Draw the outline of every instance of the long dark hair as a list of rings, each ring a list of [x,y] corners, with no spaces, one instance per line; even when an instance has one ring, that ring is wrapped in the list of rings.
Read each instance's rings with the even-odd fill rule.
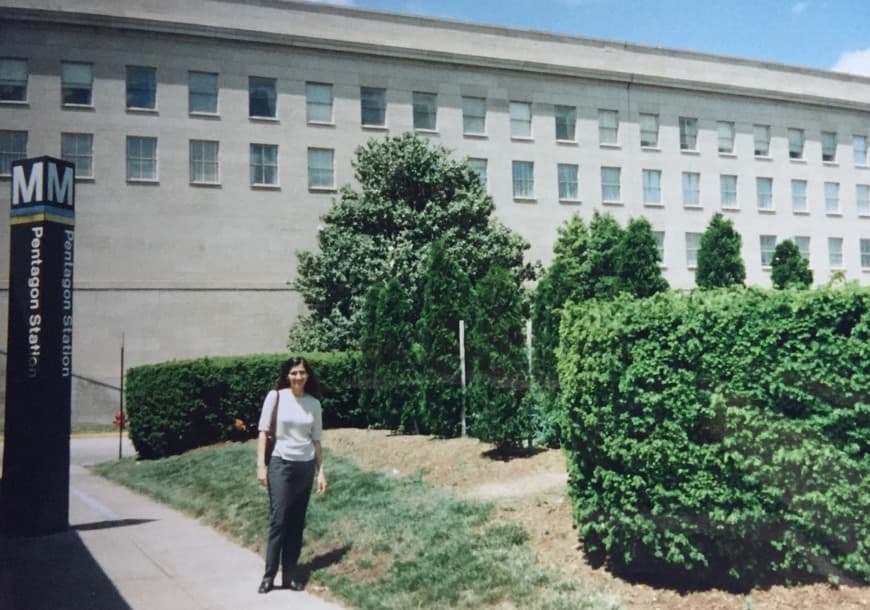
[[[322,399],[322,393],[319,381],[315,372],[309,363],[305,358],[299,356],[295,356],[290,358],[282,364],[275,388],[277,390],[284,389],[290,387],[288,376],[291,369],[299,365],[303,365],[308,376],[304,389],[305,393],[315,397],[319,400]]]

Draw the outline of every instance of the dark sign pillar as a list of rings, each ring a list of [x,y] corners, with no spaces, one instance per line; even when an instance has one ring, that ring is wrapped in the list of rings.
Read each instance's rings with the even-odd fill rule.
[[[73,163],[48,157],[12,162],[12,196],[10,210],[10,255],[6,401],[2,488],[2,524],[4,531],[18,535],[40,535],[67,529],[69,524],[70,406],[72,354],[74,219],[75,180]]]

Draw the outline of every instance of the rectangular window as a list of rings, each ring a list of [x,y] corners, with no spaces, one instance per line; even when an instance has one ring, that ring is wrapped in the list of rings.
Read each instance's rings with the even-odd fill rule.
[[[720,175],[720,191],[721,207],[724,209],[738,209],[737,190],[737,175]]]
[[[523,161],[512,161],[513,198],[534,198],[534,166],[533,162]]]
[[[756,181],[757,209],[762,210],[769,211],[774,209],[772,194],[772,190],[773,178],[764,178],[758,177]]]
[[[839,188],[839,183],[833,182],[824,182],[825,204],[825,212],[831,214],[836,214],[840,213]]]
[[[466,161],[469,167],[479,178],[484,189],[487,190],[488,183],[487,172],[487,166],[488,164],[487,159],[481,158],[470,158]]]
[[[575,201],[579,200],[578,191],[578,166],[574,164],[558,164],[558,183],[559,197],[560,201]]]
[[[256,118],[277,118],[277,80],[273,78],[258,77],[252,76],[249,79],[249,117]]]
[[[754,125],[753,131],[754,143],[754,153],[756,157],[768,157],[770,153],[770,125]]]
[[[27,149],[28,133],[25,131],[20,131],[0,130],[0,175],[5,176],[11,175],[11,163],[14,161],[27,158]]]
[[[329,84],[306,82],[306,121],[310,123],[333,123],[333,86]]]
[[[126,66],[126,107],[129,109],[142,109],[151,110],[156,109],[156,89],[157,85],[156,68],[141,66]]]
[[[615,167],[601,167],[601,189],[603,202],[621,202],[621,168]]]
[[[437,95],[433,93],[413,92],[413,122],[414,128],[420,130],[435,131],[437,124]]]
[[[860,216],[866,216],[870,215],[870,185],[858,184],[860,185],[856,185],[856,207],[857,211]]]
[[[93,135],[84,133],[61,133],[61,157],[65,160],[75,164],[75,170],[76,178],[93,178]]]
[[[722,154],[731,154],[734,152],[735,130],[735,126],[733,122],[727,122],[721,121],[717,123],[718,139],[718,152]]]
[[[837,136],[836,132],[822,132],[821,136],[822,152],[822,158],[823,162],[836,162],[836,158]]]
[[[157,138],[128,136],[126,142],[126,158],[127,170],[126,175],[128,181],[157,181]]]
[[[643,191],[643,203],[646,205],[661,205],[662,201],[661,196],[661,170],[645,170],[642,171]]]
[[[659,118],[657,114],[640,114],[640,129],[641,147],[650,148],[657,148],[659,144]]]
[[[787,134],[788,134],[789,156],[790,159],[803,159],[804,155],[804,131],[801,129],[789,128]]]
[[[190,182],[197,184],[219,184],[220,180],[219,171],[219,145],[218,141],[190,140],[189,147]]]
[[[692,268],[697,267],[697,257],[700,246],[701,234],[697,233],[688,232],[685,234],[686,250],[686,257],[687,267]]]
[[[866,166],[868,162],[867,153],[867,137],[857,135],[853,137],[853,160],[855,165]]]
[[[807,197],[807,180],[791,180],[791,190],[792,210],[799,213],[808,212]]]
[[[682,187],[683,205],[687,207],[698,207],[701,205],[700,198],[700,173],[692,172],[683,172],[682,177]]]
[[[772,235],[760,235],[760,249],[761,263],[762,267],[768,267],[771,265],[776,245],[776,236]]]
[[[335,189],[334,163],[334,151],[331,149],[308,148],[308,187],[311,189]]]
[[[93,101],[92,94],[93,88],[92,65],[88,63],[63,62],[61,68],[62,92],[62,104],[76,106],[93,106]]]
[[[842,269],[844,265],[843,256],[843,239],[839,237],[829,237],[827,241],[828,243],[829,265],[831,269]]]
[[[2,58],[0,61],[0,102],[25,102],[27,98],[28,69],[26,60]]]
[[[860,239],[860,254],[861,268],[865,270],[870,268],[870,239]]]
[[[661,265],[664,265],[664,249],[665,231],[653,231],[653,235],[656,245],[658,260]]]
[[[265,144],[250,144],[250,180],[252,186],[278,186],[278,146]]]
[[[382,88],[361,87],[360,99],[361,101],[361,122],[362,126],[381,127],[386,127],[386,90]]]
[[[473,135],[482,135],[486,133],[486,100],[483,98],[469,97],[462,97],[463,123],[463,133]]]
[[[189,113],[217,114],[218,110],[218,74],[202,72],[190,71],[188,77],[188,83]]]
[[[560,141],[570,141],[572,142],[576,140],[576,109],[572,106],[561,106],[557,105],[554,110],[555,118],[555,123],[556,139]]]
[[[619,120],[617,111],[613,110],[599,110],[599,142],[603,145],[618,145]]]
[[[795,236],[793,239],[801,255],[804,259],[809,260],[810,256],[810,236]]]
[[[532,111],[530,103],[522,102],[510,102],[509,106],[511,135],[512,138],[532,138]]]
[[[680,149],[686,151],[697,151],[698,123],[697,118],[679,117],[679,125]]]

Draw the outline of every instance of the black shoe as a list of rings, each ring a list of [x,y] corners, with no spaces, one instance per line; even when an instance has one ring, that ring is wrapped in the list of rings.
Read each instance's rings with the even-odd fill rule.
[[[294,579],[290,579],[284,582],[284,587],[294,591],[300,591],[304,590],[304,584]]]
[[[268,577],[264,577],[261,582],[258,589],[258,593],[263,594],[270,592],[274,587],[274,583],[273,579]]]

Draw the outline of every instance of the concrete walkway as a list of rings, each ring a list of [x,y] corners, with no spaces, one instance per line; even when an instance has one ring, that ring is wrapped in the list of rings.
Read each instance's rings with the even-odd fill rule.
[[[259,609],[340,610],[340,606],[326,602],[309,593],[277,589],[263,596],[256,592],[263,569],[263,558],[229,541],[217,532],[178,512],[94,475],[79,464],[71,465],[70,519],[71,529],[65,533],[33,538],[0,538],[0,608],[7,610],[131,609],[136,610]]]

